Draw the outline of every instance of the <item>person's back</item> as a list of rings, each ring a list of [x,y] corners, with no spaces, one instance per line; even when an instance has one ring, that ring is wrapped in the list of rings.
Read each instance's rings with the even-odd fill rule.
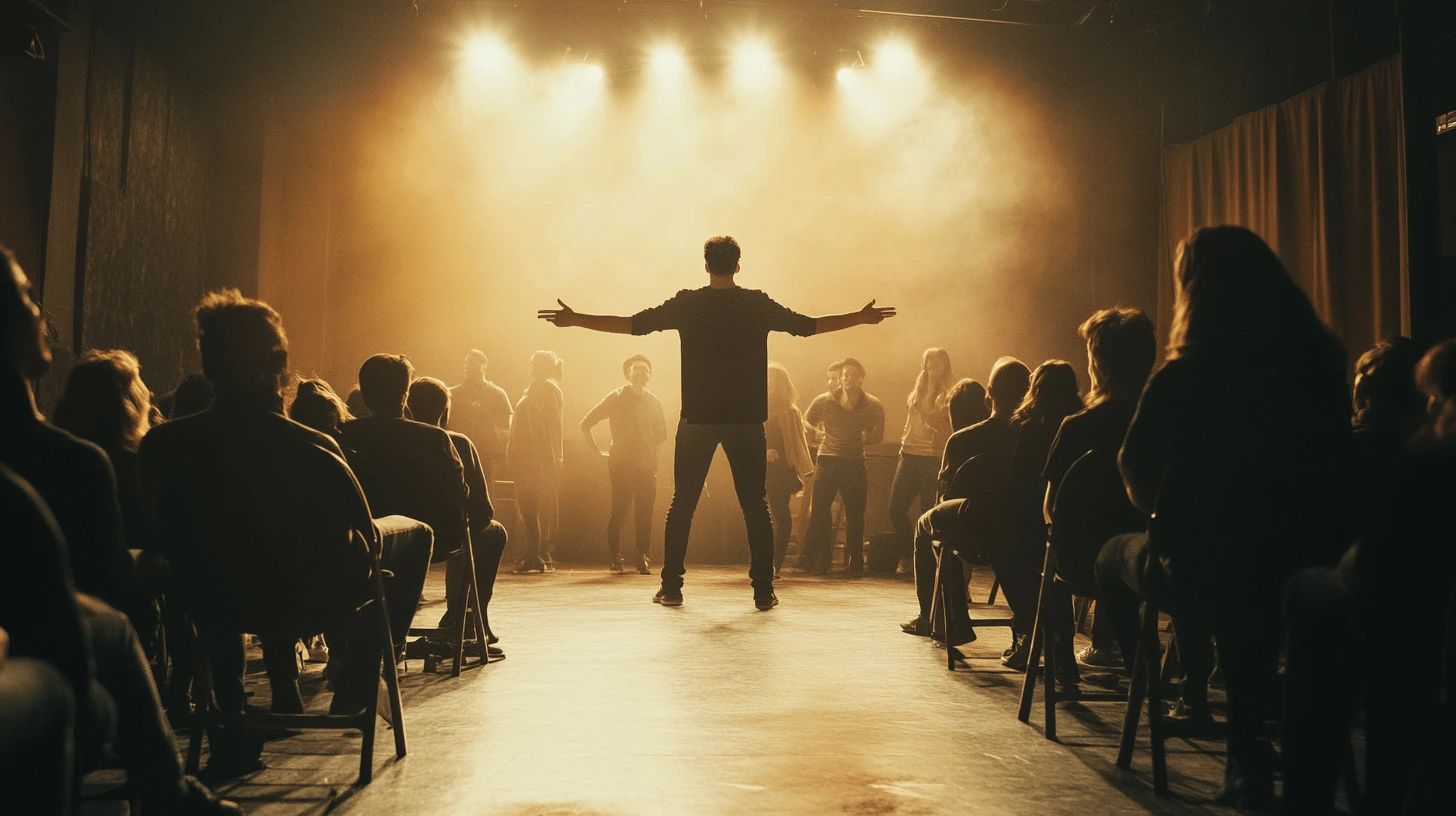
[[[203,412],[166,423],[147,434],[140,451],[144,490],[159,523],[159,544],[177,569],[195,580],[184,582],[205,614],[249,630],[320,631],[342,605],[356,606],[368,598],[367,561],[358,541],[350,541],[350,531],[371,537],[370,511],[334,440],[262,407],[232,406],[223,401]],[[299,629],[300,621],[316,621]]]
[[[348,452],[348,458],[369,500],[371,510],[377,516],[396,514],[410,517],[429,524],[435,532],[436,552],[441,555],[455,552],[463,543],[465,534],[463,466],[449,433],[438,427],[399,417],[377,415],[355,419],[342,426],[340,439]]]

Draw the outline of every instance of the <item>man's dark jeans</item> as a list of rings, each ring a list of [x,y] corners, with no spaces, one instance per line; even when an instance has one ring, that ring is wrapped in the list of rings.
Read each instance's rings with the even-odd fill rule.
[[[831,565],[833,549],[832,505],[836,494],[842,496],[846,539],[845,550],[852,569],[862,568],[862,558],[864,534],[864,520],[867,498],[868,481],[866,465],[863,459],[820,455],[818,459],[812,494],[812,504],[810,525],[805,540],[805,551],[809,565],[823,570]]]
[[[906,557],[913,551],[913,539],[916,522],[910,515],[910,507],[918,498],[921,515],[935,507],[940,457],[908,454],[901,452],[892,483],[889,505],[889,513],[896,533],[900,559]]]
[[[629,512],[633,510],[636,555],[646,555],[649,548],[653,512],[656,495],[656,474],[652,467],[629,463],[620,463],[613,458],[608,464],[611,492],[611,511],[606,531],[608,555],[614,559],[620,557],[620,534]]]
[[[507,531],[500,522],[492,520],[488,525],[472,533],[472,547],[474,551],[477,589],[481,606],[485,610],[487,631],[488,627],[488,610],[502,557],[508,543]],[[449,633],[451,638],[459,625],[460,617],[466,607],[467,560],[464,549],[446,562],[446,594],[447,608],[437,627]]]
[[[729,461],[736,492],[746,523],[751,565],[749,573],[755,593],[771,591],[773,578],[773,533],[766,496],[766,443],[762,424],[697,425],[681,422],[678,427],[674,460],[674,495],[667,516],[664,538],[664,561],[661,577],[663,590],[680,591],[692,519],[716,450],[721,445]]]
[[[914,539],[915,578],[922,619],[927,620],[935,587],[934,576],[937,554],[934,543],[948,544],[963,553],[976,552],[992,565],[1013,616],[1012,631],[1017,634],[1029,634],[1034,624],[1040,589],[1040,567],[1024,540],[987,527],[980,535],[971,528],[980,526],[972,516],[976,512],[966,507],[967,499],[954,499],[942,502],[923,514],[917,524]],[[965,612],[964,574],[959,558],[943,559],[941,567],[948,587],[947,605],[951,613],[953,631],[958,633],[969,627],[969,617]],[[1066,606],[1070,618],[1070,600]]]

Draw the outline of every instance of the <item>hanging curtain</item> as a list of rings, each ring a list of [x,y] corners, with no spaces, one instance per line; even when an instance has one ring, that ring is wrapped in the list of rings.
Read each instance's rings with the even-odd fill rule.
[[[1173,307],[1173,266],[1177,244],[1200,227],[1224,224],[1241,225],[1259,234],[1273,247],[1320,314],[1344,343],[1351,360],[1385,336],[1409,333],[1409,313],[1400,66],[1398,55],[1350,77],[1316,87],[1283,102],[1240,117],[1230,125],[1191,143],[1169,146],[1164,154],[1162,243],[1159,259],[1159,328],[1166,338]]]

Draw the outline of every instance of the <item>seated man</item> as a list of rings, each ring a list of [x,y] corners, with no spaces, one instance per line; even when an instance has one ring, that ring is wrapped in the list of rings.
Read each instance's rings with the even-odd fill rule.
[[[939,477],[942,501],[921,516],[914,537],[915,578],[920,611],[916,618],[900,627],[908,634],[930,636],[932,627],[930,612],[934,596],[936,556],[931,543],[962,529],[961,516],[966,496],[947,495],[954,477],[963,465],[974,457],[988,454],[1005,458],[1007,466],[1017,438],[1008,420],[1024,397],[1029,386],[1030,371],[1022,362],[1010,357],[1003,357],[993,366],[986,400],[990,403],[991,416],[970,427],[957,429],[947,441]],[[955,635],[964,639],[956,642],[967,642],[975,638],[968,625],[965,604],[960,603],[958,616],[966,625],[957,628]],[[952,570],[952,576],[964,576],[958,560],[950,559],[941,568]],[[951,407],[953,417],[959,413],[953,400]],[[961,577],[951,582],[964,586],[965,580]],[[1031,623],[1027,622],[1026,627],[1015,631],[1029,631]],[[956,616],[956,607],[952,605],[952,615]]]
[[[407,394],[414,370],[407,357],[381,354],[367,359],[359,371],[361,395],[371,415],[345,422],[339,438],[376,517],[396,513],[428,524],[434,531],[433,561],[443,561],[460,552],[468,536],[466,505],[468,493],[462,462],[448,433],[440,427],[414,421],[405,416]],[[418,604],[432,557],[432,553],[406,550],[384,553],[384,565],[399,578],[405,601],[396,609],[391,599],[391,614],[397,646],[401,646]]]
[[[244,631],[260,634],[276,697],[291,696],[286,710],[302,711],[294,672],[290,678],[277,664],[293,665],[293,640],[344,624],[350,631],[350,656],[341,671],[332,707],[335,712],[359,711],[376,692],[380,668],[378,627],[373,612],[356,611],[370,600],[368,542],[376,538],[369,509],[335,441],[282,416],[282,385],[287,369],[287,342],[279,314],[266,304],[227,289],[206,295],[196,311],[202,366],[217,391],[214,404],[203,412],[165,423],[148,433],[139,451],[143,500],[155,522],[160,546],[177,573],[181,599],[198,624],[202,645],[211,659],[215,701],[224,712],[244,710]],[[208,771],[222,777],[257,768],[261,745],[247,734],[216,734]],[[428,550],[429,533],[420,525],[417,534]]]
[[[463,433],[447,431],[462,463],[469,492],[466,506],[470,539],[474,546],[476,581],[483,624],[491,642],[495,642],[488,621],[488,609],[499,567],[508,540],[505,528],[494,519],[483,463],[472,440]],[[451,392],[439,379],[425,377],[411,383],[408,394],[408,408],[416,421],[444,428],[450,420]],[[458,627],[466,606],[466,554],[463,549],[446,561],[446,591],[447,609],[439,624],[440,633],[447,639]],[[504,657],[500,649],[490,648],[490,657]]]
[[[28,803],[27,813],[68,814],[77,779],[104,759],[108,742],[115,747],[146,812],[177,814],[242,814],[237,804],[217,799],[198,781],[184,774],[149,666],[127,617],[97,599],[75,592],[71,584],[64,543],[54,519],[28,484],[0,465],[0,517],[5,518],[6,532],[0,551],[7,568],[0,572],[0,795],[7,804]]]

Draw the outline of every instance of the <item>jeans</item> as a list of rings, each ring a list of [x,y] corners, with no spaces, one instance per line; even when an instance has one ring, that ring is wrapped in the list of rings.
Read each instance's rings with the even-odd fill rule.
[[[934,507],[938,483],[939,457],[908,454],[901,452],[894,476],[889,503],[889,514],[898,539],[899,557],[903,558],[912,551],[915,522],[910,515],[910,508],[918,497],[921,514]]]
[[[779,462],[768,467],[778,469],[776,474],[768,479],[767,496],[774,532],[774,557],[773,564],[776,573],[781,568],[786,557],[788,546],[793,530],[793,516],[790,505],[791,499],[803,487],[792,467]]]
[[[498,522],[493,520],[485,527],[472,533],[472,546],[475,558],[476,582],[483,622],[489,633],[488,609],[502,557],[508,543],[508,538],[505,528]],[[446,610],[438,625],[440,629],[453,633],[458,629],[466,604],[468,558],[463,550],[446,561]]]
[[[1184,577],[1180,597],[1168,597],[1168,570],[1151,558],[1148,533],[1130,533],[1112,537],[1101,550],[1095,568],[1101,610],[1108,615],[1126,663],[1130,665],[1136,656],[1140,603],[1149,597],[1165,611],[1172,609],[1180,656],[1189,677],[1184,692],[1203,686],[1211,669],[1213,653],[1207,644],[1210,634],[1217,638],[1217,658],[1225,676],[1228,711],[1228,758],[1261,767],[1273,761],[1265,723],[1274,712],[1278,689],[1278,658],[1283,634],[1279,608],[1281,581],[1271,580],[1258,564],[1246,564],[1234,574]],[[1183,593],[1208,600],[1192,604]]]
[[[559,466],[545,465],[533,468],[524,468],[516,476],[515,485],[518,508],[521,514],[526,537],[527,551],[523,561],[528,565],[553,562],[551,549],[554,543],[558,520]]]
[[[716,450],[721,444],[728,459],[739,503],[745,519],[751,563],[749,574],[755,594],[771,592],[773,579],[773,532],[766,496],[766,442],[762,424],[699,425],[680,422],[677,432],[674,459],[674,494],[668,511],[664,536],[664,562],[661,574],[663,590],[680,591],[692,519]]]
[[[12,656],[0,663],[0,798],[8,803],[27,802],[30,812],[50,816],[70,816],[71,808],[76,709],[72,688],[64,675],[48,663],[38,659]]]
[[[923,619],[928,620],[935,587],[936,550],[931,546],[936,541],[964,552],[977,552],[991,564],[1013,616],[1012,631],[1017,634],[1029,634],[1034,623],[1040,588],[1040,565],[1032,555],[1027,541],[999,531],[977,534],[966,525],[972,521],[964,511],[965,499],[956,499],[939,503],[920,517],[914,537],[914,553],[917,593]],[[969,617],[965,614],[964,573],[959,558],[942,558],[942,568],[948,588],[958,593],[954,598],[948,594],[946,602],[951,613],[953,627],[958,619],[969,628]],[[1070,600],[1066,609],[1070,618]]]
[[[380,562],[382,568],[393,572],[393,581],[386,581],[386,596],[392,637],[397,651],[402,648],[419,604],[432,556],[433,534],[428,525],[402,516],[388,516],[375,520],[382,547]]]
[[[620,463],[614,458],[609,460],[608,467],[611,486],[611,512],[606,531],[608,555],[613,560],[620,558],[620,533],[629,511],[633,510],[636,552],[639,556],[648,554],[650,542],[652,518],[656,494],[656,475],[652,467],[639,464]]]
[[[832,559],[833,530],[832,507],[836,494],[842,495],[846,536],[846,551],[852,571],[862,569],[863,561],[864,519],[868,485],[867,469],[863,459],[820,455],[818,462],[812,497],[811,522],[804,542],[808,565],[821,570],[827,569]]]

